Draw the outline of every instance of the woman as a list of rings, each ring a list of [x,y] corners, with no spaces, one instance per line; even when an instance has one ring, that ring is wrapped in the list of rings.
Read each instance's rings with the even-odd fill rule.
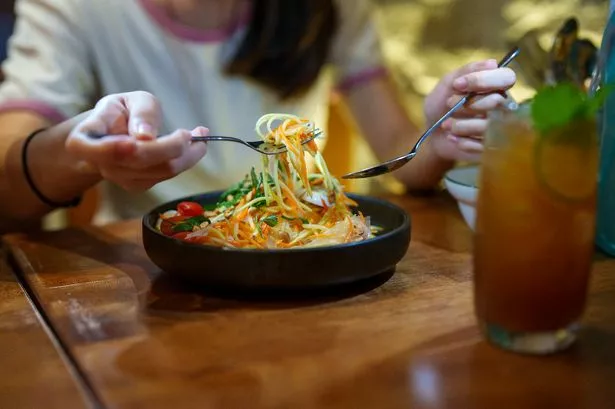
[[[158,203],[205,190],[223,188],[240,179],[250,167],[259,164],[259,155],[237,144],[211,143],[205,160],[205,145],[189,143],[190,133],[214,133],[254,139],[253,125],[264,112],[287,112],[313,119],[321,129],[326,124],[329,94],[334,85],[341,90],[366,139],[379,158],[387,159],[412,145],[420,132],[407,118],[386,75],[367,0],[151,0],[98,2],[82,0],[18,0],[16,9],[18,18],[7,61],[3,67],[7,81],[0,87],[0,134],[5,170],[0,176],[1,214],[25,220],[39,217],[53,207],[68,205],[85,190],[104,179],[104,208],[96,221],[136,217]],[[484,113],[503,100],[499,92],[513,86],[516,77],[510,69],[497,69],[495,60],[472,63],[444,77],[425,101],[426,122],[433,122],[463,94],[472,91],[488,94],[442,126],[414,161],[395,174],[411,189],[432,188],[455,162],[475,156],[481,149],[480,139],[485,127]],[[26,151],[30,182],[22,175],[20,157],[26,135],[37,129],[52,126],[28,140]],[[91,111],[80,115],[104,95]]]

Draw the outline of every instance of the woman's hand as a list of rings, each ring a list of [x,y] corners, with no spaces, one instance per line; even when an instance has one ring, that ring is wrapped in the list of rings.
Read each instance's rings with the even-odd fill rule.
[[[464,108],[457,111],[453,117],[444,122],[433,139],[433,145],[436,153],[442,158],[448,160],[476,160],[483,149],[482,139],[487,125],[486,113],[505,101],[505,91],[514,85],[516,78],[514,71],[508,68],[497,68],[496,60],[488,60],[469,64],[445,76],[427,98],[424,105],[425,115],[428,124],[432,124],[459,101],[463,95],[473,92],[481,95],[469,101]]]
[[[151,94],[144,92],[132,92],[106,96],[98,102],[89,115],[73,129],[66,141],[66,150],[82,163],[81,169],[86,172],[97,172],[104,178],[130,191],[145,191],[160,182],[173,177],[195,165],[206,153],[206,143],[191,143],[191,135],[207,136],[208,128],[200,127],[190,131],[181,129],[170,134],[158,137],[158,128],[161,122],[160,106],[156,98]]]

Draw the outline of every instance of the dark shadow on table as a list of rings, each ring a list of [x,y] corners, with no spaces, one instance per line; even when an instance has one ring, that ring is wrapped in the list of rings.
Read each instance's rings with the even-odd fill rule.
[[[153,280],[148,299],[148,312],[154,314],[212,312],[221,310],[250,308],[251,309],[281,309],[302,307],[333,302],[358,296],[374,290],[386,283],[395,274],[393,269],[377,276],[358,282],[307,290],[292,290],[286,289],[253,291],[249,289],[195,286],[179,279],[168,273],[160,272]]]

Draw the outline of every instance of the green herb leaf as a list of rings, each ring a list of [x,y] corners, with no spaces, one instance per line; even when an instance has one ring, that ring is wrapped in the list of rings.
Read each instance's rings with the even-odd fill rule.
[[[573,84],[563,83],[555,86],[547,87],[538,92],[532,101],[531,110],[532,118],[534,126],[539,132],[545,133],[554,128],[564,126],[582,111],[584,103],[584,92]]]
[[[272,186],[276,184],[275,183],[272,176],[267,171],[267,179],[268,183]]]
[[[177,233],[180,232],[189,232],[193,230],[193,225],[189,224],[191,223],[187,223],[181,222],[183,223],[179,223],[172,226],[172,231]]]
[[[206,217],[202,215],[200,215],[187,219],[188,220],[192,223],[196,225],[199,225],[205,222],[210,222],[210,220]]]
[[[219,201],[226,201],[226,199],[229,195],[233,195],[233,196],[238,192],[240,191],[243,185],[243,181],[235,184],[230,187],[220,195]]]
[[[571,83],[559,83],[559,84],[543,88],[536,94],[531,103],[531,113],[533,124],[536,130],[542,134],[548,133],[554,129],[562,127],[578,119],[589,118],[595,115],[597,110],[601,107],[607,94],[612,90],[612,86],[605,86],[598,92],[592,96],[588,96],[582,89]]]
[[[182,232],[191,231],[197,226],[205,222],[209,222],[209,219],[202,215],[199,215],[182,221],[172,226],[172,230],[175,232]]]
[[[217,203],[211,203],[207,204],[202,204],[203,209],[206,211],[212,211],[216,210],[217,206]]]
[[[217,203],[217,208],[224,210],[233,207],[233,205],[234,205],[232,201],[221,201]]]
[[[304,224],[309,224],[309,220],[308,220],[304,218],[296,218],[290,217],[283,215],[282,214],[282,218],[286,220],[291,221],[299,220]]]
[[[250,175],[251,177],[252,188],[257,189],[259,185],[259,181],[254,168],[253,166],[251,169]]]
[[[234,206],[247,194],[252,190],[251,179],[248,175],[244,180],[235,184],[221,194],[216,204],[216,208],[224,208],[222,209],[230,208]],[[227,200],[230,195],[231,199]]]
[[[266,205],[266,200],[261,200],[261,201],[254,203],[251,207],[255,208],[259,208],[262,207]],[[258,198],[264,198],[264,196],[263,194],[259,194],[261,195],[255,197],[255,199]]]
[[[274,227],[278,224],[278,220],[277,217],[272,215],[264,218],[261,221],[267,224],[272,227]]]

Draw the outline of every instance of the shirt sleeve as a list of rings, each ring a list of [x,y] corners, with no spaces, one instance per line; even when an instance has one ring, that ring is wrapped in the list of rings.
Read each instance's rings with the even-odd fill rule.
[[[0,112],[12,110],[28,110],[33,111],[56,123],[90,108],[95,90],[94,74],[90,67],[90,59],[84,33],[79,24],[79,5],[76,0],[17,0],[15,9],[17,17],[14,33],[9,41],[8,56],[2,67],[5,80],[0,86]]]
[[[361,84],[387,73],[382,54],[379,36],[373,16],[372,6],[369,0],[335,0],[338,11],[339,25],[332,51],[332,62],[335,68],[338,90],[347,91]]]

